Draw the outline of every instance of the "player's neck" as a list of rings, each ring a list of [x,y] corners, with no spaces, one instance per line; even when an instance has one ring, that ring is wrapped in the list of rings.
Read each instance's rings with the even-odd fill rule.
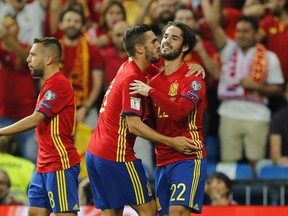
[[[59,69],[56,65],[54,66],[51,65],[49,68],[46,68],[44,75],[42,78],[43,82],[44,81],[48,79],[58,72],[59,72]]]
[[[140,69],[144,74],[148,68],[149,67],[151,63],[147,60],[146,59],[132,58],[132,59],[135,63]]]
[[[176,58],[178,59],[170,60],[165,60],[164,70],[164,74],[167,75],[169,75],[175,72],[183,65],[183,61],[182,58]]]

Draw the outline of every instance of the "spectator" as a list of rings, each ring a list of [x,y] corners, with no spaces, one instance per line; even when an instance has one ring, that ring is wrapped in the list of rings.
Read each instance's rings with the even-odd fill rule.
[[[84,122],[90,118],[93,118],[89,124],[93,128],[97,119],[97,110],[95,106],[95,103],[100,95],[104,77],[103,68],[104,67],[100,52],[95,46],[89,44],[86,38],[82,33],[85,21],[83,14],[78,10],[72,8],[68,8],[61,13],[60,23],[60,27],[64,34],[62,39],[63,57],[63,72],[69,79],[72,84],[76,98],[77,110],[77,122]],[[88,114],[90,115],[88,119]]]
[[[271,121],[270,128],[269,142],[270,148],[270,157],[273,161],[274,164],[282,166],[288,166],[288,123],[287,125],[288,119],[288,105],[287,105],[275,113],[274,113],[273,117]],[[286,89],[284,95],[287,102],[288,102],[288,84],[286,84]]]
[[[68,8],[72,8],[79,11],[84,15],[85,13],[83,4],[82,4],[77,1],[57,0],[51,0],[49,6],[45,19],[44,27],[45,35],[48,36],[54,36],[58,38],[62,38],[63,34],[63,33],[59,27],[60,18],[61,12],[68,9]]]
[[[153,30],[158,38],[161,39],[162,37],[162,29],[166,26],[169,21],[173,21],[175,16],[177,2],[173,0],[157,0],[157,5],[154,14],[154,18],[153,16],[151,25]]]
[[[27,66],[26,61],[30,47],[30,45],[20,42],[17,38],[19,28],[15,20],[12,16],[8,15],[0,22],[0,126],[6,126],[19,120],[32,113],[33,113],[36,102],[36,85]],[[21,156],[36,163],[37,153],[37,144],[34,130],[30,130],[17,135],[17,141],[19,152]]]
[[[100,21],[99,26],[93,27],[88,30],[87,34],[86,34],[88,38],[90,43],[95,45],[100,48],[107,47],[111,46],[112,45],[111,32],[110,32],[114,24],[121,20],[126,20],[126,12],[124,7],[120,1],[115,0],[111,0],[106,3],[104,7],[102,12]]]
[[[123,63],[128,60],[128,56],[123,46],[123,39],[124,33],[129,26],[128,25],[126,21],[118,21],[112,28],[111,34],[112,38],[113,46],[107,48],[103,50],[103,59],[105,63],[105,86],[107,87],[111,81],[112,81],[116,74],[119,68],[122,64]]]
[[[10,177],[11,181],[10,194],[18,201],[26,205],[28,202],[27,192],[29,184],[32,178],[33,173],[35,168],[35,164],[23,158],[14,156],[13,154],[17,148],[15,136],[0,136],[0,169],[5,170]]]
[[[218,111],[220,116],[219,134],[221,150],[221,161],[231,161],[235,162],[242,159],[242,150],[245,149],[245,155],[254,171],[255,164],[258,160],[263,159],[265,155],[270,117],[270,111],[267,105],[267,98],[264,96],[273,95],[280,95],[282,92],[282,85],[284,81],[279,61],[275,53],[267,50],[263,45],[256,43],[258,30],[257,21],[252,17],[241,17],[237,23],[236,28],[235,41],[228,39],[219,23],[220,19],[219,9],[221,0],[215,0],[212,6],[208,0],[201,1],[205,17],[211,29],[215,45],[217,49],[221,49],[220,54],[222,65],[218,88],[218,95],[221,100],[221,104]]]
[[[288,42],[287,38],[288,28],[287,24],[288,22],[288,0],[270,0],[266,2],[266,7],[268,8],[272,15],[267,15],[261,20],[259,24],[260,28],[259,30],[261,37],[262,42],[267,48],[269,50],[276,53],[280,61],[281,66],[283,75],[286,83],[288,82],[288,63],[287,59],[288,53]],[[286,102],[282,94],[280,97],[269,97],[269,107],[273,113],[280,108],[285,106]]]
[[[9,192],[11,185],[11,184],[9,176],[5,171],[0,169],[0,206],[3,205],[22,205],[22,203],[17,201],[11,196],[10,197]]]
[[[235,201],[231,199],[232,186],[232,182],[230,178],[223,173],[219,172],[215,172],[209,176],[206,182],[205,191],[205,192],[208,196],[209,200],[209,204],[213,206],[228,206],[237,205],[239,204]]]
[[[48,4],[48,0],[35,0],[29,4],[27,0],[9,0],[7,4],[2,4],[0,8],[0,20],[6,15],[10,15],[17,18],[16,19],[19,26],[19,30],[18,39],[20,42],[32,45],[34,38],[43,36],[43,25],[45,18],[45,9],[47,9]]]

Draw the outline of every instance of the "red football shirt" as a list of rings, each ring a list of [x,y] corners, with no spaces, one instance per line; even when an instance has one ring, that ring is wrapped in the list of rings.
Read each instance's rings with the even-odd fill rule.
[[[259,24],[260,28],[260,33],[262,33],[264,37],[264,39],[263,43],[265,44],[266,48],[275,53],[278,57],[279,58],[283,74],[285,80],[288,81],[288,63],[287,59],[288,53],[288,42],[287,38],[288,32],[288,26],[283,23],[280,22],[278,18],[269,15],[262,20],[261,20]]]
[[[130,95],[129,84],[135,80],[148,81],[145,75],[133,61],[128,60],[120,67],[116,76],[109,86],[104,97],[100,111],[100,113],[96,129],[95,129],[89,142],[87,150],[93,154],[104,159],[119,162],[128,162],[136,159],[134,150],[133,149],[136,136],[130,133],[127,125],[125,121],[125,115],[135,115],[142,118],[144,110],[143,109],[145,98],[138,95]]]
[[[111,47],[112,48],[103,49],[103,59],[105,63],[105,79],[107,86],[113,80],[119,68],[124,62],[128,60],[128,56],[127,55],[123,56],[119,56],[116,49]]]
[[[177,71],[170,75],[164,75],[163,72],[151,79],[150,84],[153,88],[153,89],[149,91],[149,95],[152,99],[154,103],[153,107],[156,121],[156,131],[162,134],[173,137],[178,136],[185,136],[194,140],[194,145],[201,147],[203,150],[192,156],[188,156],[180,153],[169,146],[158,143],[155,145],[156,149],[157,166],[161,166],[178,161],[206,157],[206,151],[204,145],[202,131],[203,115],[204,109],[206,106],[206,90],[205,83],[201,76],[197,77],[193,75],[185,78],[185,75],[189,69],[187,64],[183,64]]]
[[[45,81],[39,95],[35,110],[42,113],[47,117],[36,129],[36,133],[38,145],[37,171],[41,173],[63,170],[67,169],[80,162],[80,158],[74,145],[74,141],[73,137],[75,128],[75,99],[73,90],[69,81],[62,73],[59,72],[54,75]]]

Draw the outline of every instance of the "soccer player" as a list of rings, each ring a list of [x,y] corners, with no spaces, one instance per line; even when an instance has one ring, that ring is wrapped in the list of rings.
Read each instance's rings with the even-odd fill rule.
[[[104,216],[109,215],[122,215],[123,211],[125,205],[129,205],[141,216],[151,216],[156,215],[156,206],[152,196],[152,192],[141,161],[135,157],[135,153],[133,149],[134,143],[136,136],[166,144],[188,154],[192,154],[198,147],[191,145],[192,140],[183,136],[171,138],[160,134],[155,131],[142,122],[148,113],[144,106],[145,102],[145,98],[138,94],[130,95],[129,84],[136,79],[146,82],[147,78],[146,76],[148,71],[158,70],[150,64],[159,61],[159,56],[160,44],[157,38],[148,25],[143,24],[131,27],[124,33],[124,47],[130,58],[120,67],[116,76],[108,88],[103,101],[96,129],[93,133],[87,148],[86,157],[86,164],[96,208],[101,209]]]
[[[202,131],[202,119],[206,101],[205,83],[203,79],[194,75],[186,77],[185,75],[188,70],[188,65],[183,62],[184,56],[192,51],[196,41],[194,32],[189,27],[182,23],[174,22],[167,25],[163,31],[163,38],[161,42],[161,54],[165,61],[164,71],[152,78],[148,86],[144,82],[138,81],[131,83],[131,94],[139,93],[145,96],[149,96],[153,102],[153,109],[156,121],[156,131],[164,135],[175,136],[185,136],[193,141],[193,145],[197,146],[200,150],[191,155],[182,154],[170,147],[159,142],[155,144],[156,152],[156,160],[157,164],[155,180],[155,190],[159,215],[190,215],[190,212],[201,213],[202,209],[207,168],[206,151],[204,145]]]
[[[0,135],[9,135],[35,128],[38,144],[38,151],[37,166],[28,190],[29,204],[28,212],[30,216],[48,216],[53,211],[55,215],[68,216],[76,215],[79,210],[79,205],[77,189],[78,189],[78,178],[80,158],[74,146],[74,142],[73,135],[75,127],[75,102],[73,90],[69,81],[59,70],[58,66],[61,60],[62,52],[60,42],[55,38],[36,38],[27,58],[28,66],[31,71],[33,77],[41,78],[44,82],[41,90],[39,94],[35,110],[32,114],[9,126],[0,129]]]

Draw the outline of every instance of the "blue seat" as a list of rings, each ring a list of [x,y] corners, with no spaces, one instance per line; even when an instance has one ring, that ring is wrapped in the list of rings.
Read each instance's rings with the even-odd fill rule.
[[[220,147],[219,138],[216,136],[208,136],[206,137],[205,138],[205,146],[207,154],[207,157],[208,163],[218,163],[220,160]]]
[[[218,172],[222,172],[225,174],[232,179],[238,180],[245,179],[252,179],[253,177],[253,173],[252,169],[250,165],[245,163],[236,163],[235,169],[235,177],[230,177],[228,169],[227,168],[227,172],[225,172],[226,168],[225,167],[227,164],[229,167],[229,163],[216,163],[218,164],[212,163],[208,163],[207,172],[207,174],[208,176],[217,171]],[[233,162],[232,164],[231,163],[232,167],[234,166]],[[223,167],[224,165],[224,169]]]
[[[243,163],[239,163],[238,165],[237,163],[236,174],[236,179],[252,179],[253,177],[253,171],[250,165],[250,164]]]
[[[267,165],[262,168],[259,173],[258,178],[267,179],[288,179],[288,167],[275,165]]]

